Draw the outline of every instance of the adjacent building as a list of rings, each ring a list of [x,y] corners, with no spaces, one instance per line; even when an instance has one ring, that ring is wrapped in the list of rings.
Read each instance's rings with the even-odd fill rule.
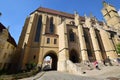
[[[117,58],[116,45],[120,42],[120,38],[119,31],[110,28],[114,28],[118,29],[120,24],[119,22],[120,18],[116,12],[115,8],[113,6],[109,5],[105,2],[103,3],[104,7],[102,11],[103,14],[106,21],[106,23],[104,22],[99,21],[93,16],[81,16],[76,12],[73,14],[71,14],[59,11],[41,7],[36,10],[30,14],[30,16],[26,18],[25,24],[22,31],[19,41],[18,46],[18,51],[21,55],[20,65],[21,69],[25,69],[27,63],[32,62],[36,63],[37,65],[41,67],[43,65],[44,59],[46,56],[50,56],[52,59],[52,69],[58,70],[59,71],[63,71],[76,70],[77,68],[74,63],[78,63],[90,61],[89,62],[97,61],[96,60],[100,62],[107,58],[107,56],[109,56],[111,60],[115,60]],[[106,13],[105,10],[109,12]],[[109,18],[109,20],[108,21],[108,16]],[[111,16],[110,18],[109,15]],[[115,24],[113,23],[116,22]]]
[[[16,67],[16,63],[14,63],[13,59],[15,55],[16,48],[17,46],[15,41],[11,35],[10,34],[7,28],[1,23],[0,24],[0,70],[8,70],[12,69],[15,65]]]

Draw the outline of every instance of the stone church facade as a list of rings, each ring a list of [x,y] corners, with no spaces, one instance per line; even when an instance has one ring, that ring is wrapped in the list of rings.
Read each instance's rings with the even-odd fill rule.
[[[115,46],[120,42],[120,38],[119,31],[116,31],[110,28],[120,28],[120,16],[116,16],[118,15],[114,7],[104,2],[104,7],[102,11],[106,21],[106,23],[104,22],[99,21],[93,16],[85,16],[83,17],[78,15],[77,11],[73,14],[71,14],[46,8],[41,7],[36,10],[27,17],[20,37],[17,50],[21,55],[20,65],[21,69],[25,69],[25,65],[30,62],[35,62],[38,66],[42,67],[43,61],[46,56],[50,56],[52,59],[52,69],[54,69],[60,71],[69,71],[69,73],[72,65],[76,68],[73,70],[77,69],[77,68],[74,63],[79,63],[88,61],[92,62],[96,60],[100,62],[107,58],[109,55],[110,59],[114,60],[118,57]],[[107,14],[113,16],[110,18],[111,20],[108,20]],[[108,14],[103,10],[110,10]],[[115,20],[116,24],[115,26],[114,22],[113,20]]]

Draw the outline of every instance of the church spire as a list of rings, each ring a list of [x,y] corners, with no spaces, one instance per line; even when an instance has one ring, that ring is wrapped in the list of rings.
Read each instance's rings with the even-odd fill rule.
[[[80,24],[79,19],[79,13],[78,15],[77,11],[74,12],[75,17],[74,21],[75,19],[75,25],[78,26]]]

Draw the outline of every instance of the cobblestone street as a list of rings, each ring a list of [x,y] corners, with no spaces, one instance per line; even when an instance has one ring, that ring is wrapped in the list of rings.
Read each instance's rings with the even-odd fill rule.
[[[87,69],[86,74],[80,75],[74,75],[66,73],[55,71],[41,72],[34,76],[28,78],[20,79],[22,80],[120,80],[120,66],[105,66],[107,67],[102,67],[101,70],[95,70],[97,69],[92,70],[88,70]]]

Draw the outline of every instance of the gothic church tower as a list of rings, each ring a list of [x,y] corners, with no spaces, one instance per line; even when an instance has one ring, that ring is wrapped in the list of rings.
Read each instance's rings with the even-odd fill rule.
[[[117,11],[114,6],[113,6],[109,4],[104,1],[103,2],[103,6],[102,13],[107,24],[109,26],[117,30],[120,29],[120,17]]]

